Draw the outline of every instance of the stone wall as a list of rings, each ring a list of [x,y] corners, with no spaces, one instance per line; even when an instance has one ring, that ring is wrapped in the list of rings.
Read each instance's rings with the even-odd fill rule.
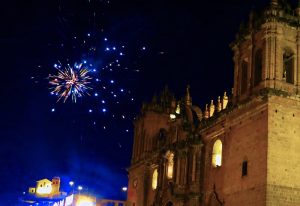
[[[209,204],[209,199],[214,190],[218,195],[220,201],[230,206],[261,206],[265,205],[266,186],[267,156],[267,143],[268,115],[267,102],[260,99],[257,99],[236,110],[227,116],[225,120],[214,126],[206,131],[207,133],[205,138],[206,142],[205,177],[204,175],[205,189],[205,205]],[[212,145],[216,139],[220,139],[223,143],[222,156],[222,166],[217,168],[212,167],[211,161],[212,151]],[[248,175],[242,176],[242,161],[248,161]],[[216,132],[223,129],[223,132]]]
[[[292,206],[300,205],[300,104],[299,100],[283,97],[273,96],[269,98],[269,122],[268,155],[268,162],[267,181],[268,185],[267,188],[267,205],[278,206],[288,205]]]

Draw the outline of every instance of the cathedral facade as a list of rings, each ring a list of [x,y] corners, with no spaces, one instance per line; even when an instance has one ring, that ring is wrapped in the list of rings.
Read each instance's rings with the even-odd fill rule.
[[[177,100],[166,88],[159,97],[154,97],[152,102],[143,105],[141,112],[135,122],[135,133],[131,165],[129,169],[128,202],[130,206],[243,206],[300,206],[300,200],[300,51],[300,3],[297,9],[293,9],[284,1],[272,0],[266,9],[259,13],[251,12],[247,26],[241,27],[236,39],[231,45],[234,55],[234,86],[231,94],[224,94],[202,109],[192,104],[192,98],[188,87],[184,98]]]

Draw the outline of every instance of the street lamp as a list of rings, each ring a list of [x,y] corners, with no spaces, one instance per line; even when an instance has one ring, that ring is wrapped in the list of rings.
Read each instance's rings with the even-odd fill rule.
[[[79,185],[77,188],[79,192],[78,193],[80,196],[80,193],[83,188],[83,187]]]
[[[74,181],[70,181],[69,184],[71,186],[72,190],[72,194],[74,194],[74,183],[75,185]]]
[[[69,184],[71,187],[74,185],[74,181],[70,181]]]

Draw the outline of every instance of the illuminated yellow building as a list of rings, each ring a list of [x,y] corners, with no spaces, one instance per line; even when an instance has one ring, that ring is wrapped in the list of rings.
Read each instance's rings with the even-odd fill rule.
[[[60,195],[60,190],[59,192],[60,186],[60,178],[58,177],[54,177],[51,181],[45,178],[45,179],[38,180],[36,183],[36,187],[30,187],[28,191],[29,193],[38,197],[52,197]]]

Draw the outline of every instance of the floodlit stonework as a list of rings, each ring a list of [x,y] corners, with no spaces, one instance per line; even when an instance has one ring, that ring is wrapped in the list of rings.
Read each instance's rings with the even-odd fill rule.
[[[169,206],[173,205],[182,206],[300,206],[300,97],[299,93],[300,77],[300,8],[293,9],[287,4],[272,0],[268,7],[262,13],[251,13],[248,25],[240,29],[235,41],[231,44],[234,54],[234,87],[231,95],[224,94],[205,106],[203,110],[192,104],[192,98],[188,87],[185,98],[177,100],[166,88],[159,97],[154,97],[152,103],[145,103],[135,123],[135,131],[132,160],[129,170],[128,202],[129,206]]]

